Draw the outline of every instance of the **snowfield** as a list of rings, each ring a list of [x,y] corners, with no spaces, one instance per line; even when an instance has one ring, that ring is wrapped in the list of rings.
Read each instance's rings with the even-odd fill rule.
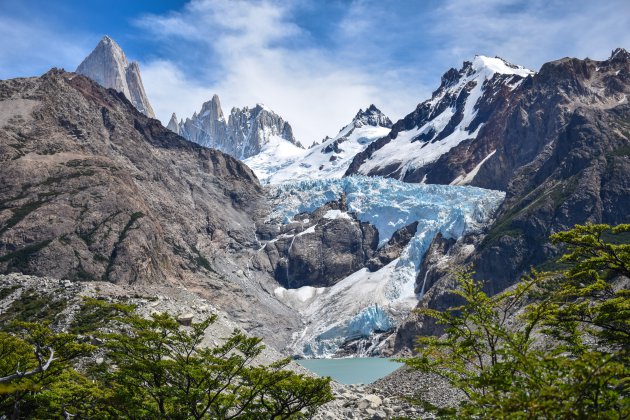
[[[519,66],[512,65],[499,58],[494,58],[478,55],[472,61],[471,72],[463,77],[456,83],[444,90],[427,102],[433,110],[445,97],[457,97],[466,86],[475,84],[466,100],[463,112],[463,117],[452,133],[439,141],[430,142],[444,130],[455,115],[455,110],[453,106],[448,107],[438,115],[431,116],[429,121],[420,127],[416,127],[410,130],[399,132],[396,138],[377,151],[360,167],[359,172],[363,174],[368,174],[372,171],[382,169],[392,165],[396,168],[403,166],[400,176],[401,180],[409,170],[419,168],[434,161],[464,140],[476,138],[483,124],[479,125],[474,131],[468,129],[477,114],[477,104],[484,94],[484,82],[488,81],[496,74],[512,75],[517,76],[507,83],[513,88],[523,81],[520,77],[527,77],[535,72]],[[433,137],[425,142],[416,142],[417,136],[434,132]]]
[[[368,341],[376,333],[391,330],[416,304],[420,296],[415,293],[415,281],[424,255],[434,237],[440,232],[447,238],[459,239],[464,234],[478,230],[488,221],[505,196],[503,192],[472,187],[410,184],[387,178],[357,176],[338,179],[310,180],[269,186],[274,206],[271,218],[288,222],[299,212],[312,211],[345,193],[349,212],[354,213],[359,220],[372,223],[378,230],[380,246],[387,242],[395,231],[414,222],[419,221],[417,232],[400,257],[374,273],[363,268],[333,286],[324,288],[304,287],[297,289],[276,288],[274,292],[277,298],[298,310],[303,315],[304,331],[294,334],[293,353],[308,357],[331,357],[346,341],[363,338]],[[331,211],[325,216],[331,218],[350,216],[338,211]]]
[[[250,167],[258,177],[262,184],[278,184],[301,180],[335,178],[341,178],[345,173],[355,155],[363,151],[372,142],[388,134],[391,130],[385,127],[365,125],[357,128],[351,123],[342,129],[336,136],[306,150],[297,147],[283,139],[272,140],[259,154],[244,160],[244,163]],[[336,141],[338,153],[330,153]]]

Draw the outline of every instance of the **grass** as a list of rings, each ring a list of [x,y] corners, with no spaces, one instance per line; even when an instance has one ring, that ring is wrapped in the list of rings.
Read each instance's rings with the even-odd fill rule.
[[[6,287],[0,288],[0,301],[4,300],[6,298],[12,294],[14,292],[20,288],[19,284]]]
[[[26,289],[19,298],[12,302],[8,309],[0,315],[0,326],[6,327],[9,322],[14,321],[34,322],[53,321],[66,309],[68,303],[66,299],[56,299],[51,295],[38,293],[32,289]]]
[[[119,234],[118,240],[114,245],[109,260],[107,267],[103,276],[103,281],[109,281],[109,279],[113,265],[117,256],[119,246],[120,246],[127,236],[128,232],[131,230],[133,225],[136,221],[145,215],[141,212],[135,212],[130,215],[129,220]]]
[[[196,247],[192,246],[192,249],[195,254],[193,261],[197,266],[202,267],[211,272],[212,272],[216,273],[214,269],[212,267],[210,263],[201,253]]]
[[[64,174],[59,176],[51,177],[47,178],[41,185],[49,186],[53,184],[57,184],[71,179],[78,178],[84,176],[92,176],[96,174],[95,170],[89,169],[79,171],[68,174]]]
[[[24,218],[44,204],[44,201],[34,201],[17,208],[12,208],[13,215],[7,220],[0,230],[0,234],[4,233],[9,229],[21,222]]]

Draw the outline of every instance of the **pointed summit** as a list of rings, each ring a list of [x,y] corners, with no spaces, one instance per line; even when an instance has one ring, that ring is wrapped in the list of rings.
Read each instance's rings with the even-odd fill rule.
[[[138,64],[135,62],[129,63],[121,47],[112,39],[106,34],[86,59],[77,67],[76,72],[86,76],[103,86],[107,88],[112,88],[124,94],[139,111],[152,118],[156,118],[149,102],[144,89],[141,78]]]
[[[372,103],[364,112],[361,108],[352,121],[355,127],[360,127],[364,125],[368,125],[376,127],[382,127],[391,128],[393,124],[391,120],[384,114]]]
[[[202,116],[207,117],[212,120],[216,121],[220,121],[225,120],[220,101],[218,94],[214,94],[211,100],[206,102],[202,104],[202,107],[199,115]]]
[[[176,134],[180,134],[179,126],[177,118],[176,113],[173,113],[169,122],[167,126],[168,129],[176,133]]]

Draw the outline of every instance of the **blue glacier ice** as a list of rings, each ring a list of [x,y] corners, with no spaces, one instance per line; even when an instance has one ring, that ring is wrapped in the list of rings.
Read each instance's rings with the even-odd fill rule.
[[[341,193],[345,194],[348,211],[355,213],[359,220],[373,224],[378,229],[380,246],[386,243],[395,231],[415,221],[419,221],[416,233],[399,258],[377,272],[371,273],[364,269],[354,273],[318,295],[308,308],[301,308],[309,322],[307,329],[294,344],[294,349],[308,357],[331,356],[345,342],[394,328],[401,317],[415,306],[419,297],[415,293],[415,282],[423,257],[435,236],[440,233],[447,238],[459,239],[464,235],[478,230],[484,226],[505,197],[503,192],[466,186],[455,186],[410,184],[387,178],[358,176],[338,179],[310,180],[272,186],[268,188],[273,204],[272,218],[288,222],[298,213],[315,210],[328,202],[339,199]]]
[[[347,341],[363,338],[369,338],[373,333],[390,331],[394,325],[387,313],[382,308],[375,304],[364,309],[354,316],[345,322],[338,325],[315,337],[304,345],[303,355],[307,357],[320,356],[330,354],[337,350],[340,345]]]
[[[287,222],[298,213],[314,210],[328,202],[339,199],[341,193],[345,193],[349,211],[354,212],[361,221],[371,222],[378,230],[381,244],[385,243],[395,231],[415,221],[419,221],[420,225],[437,227],[446,237],[459,237],[464,232],[479,228],[488,218],[504,198],[504,192],[466,186],[455,186],[415,184],[404,183],[394,179],[378,177],[354,176],[338,179],[308,180],[269,187],[275,203],[273,215]]]

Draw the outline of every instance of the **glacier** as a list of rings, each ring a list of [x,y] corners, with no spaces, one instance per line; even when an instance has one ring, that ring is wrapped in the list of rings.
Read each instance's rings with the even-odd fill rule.
[[[503,192],[467,186],[409,184],[390,178],[353,176],[348,178],[307,180],[266,187],[272,199],[273,208],[270,218],[287,223],[297,214],[312,211],[345,194],[348,213],[353,213],[359,220],[373,224],[379,230],[379,246],[385,244],[398,229],[418,221],[416,234],[398,258],[376,272],[364,268],[350,275],[331,287],[303,287],[299,289],[276,288],[274,293],[277,298],[300,312],[303,317],[304,330],[294,335],[290,351],[303,357],[332,357],[347,342],[362,338],[369,340],[375,334],[393,329],[416,305],[420,296],[415,293],[415,282],[424,255],[435,236],[440,233],[447,238],[457,239],[468,233],[478,231],[486,224],[505,196]]]

